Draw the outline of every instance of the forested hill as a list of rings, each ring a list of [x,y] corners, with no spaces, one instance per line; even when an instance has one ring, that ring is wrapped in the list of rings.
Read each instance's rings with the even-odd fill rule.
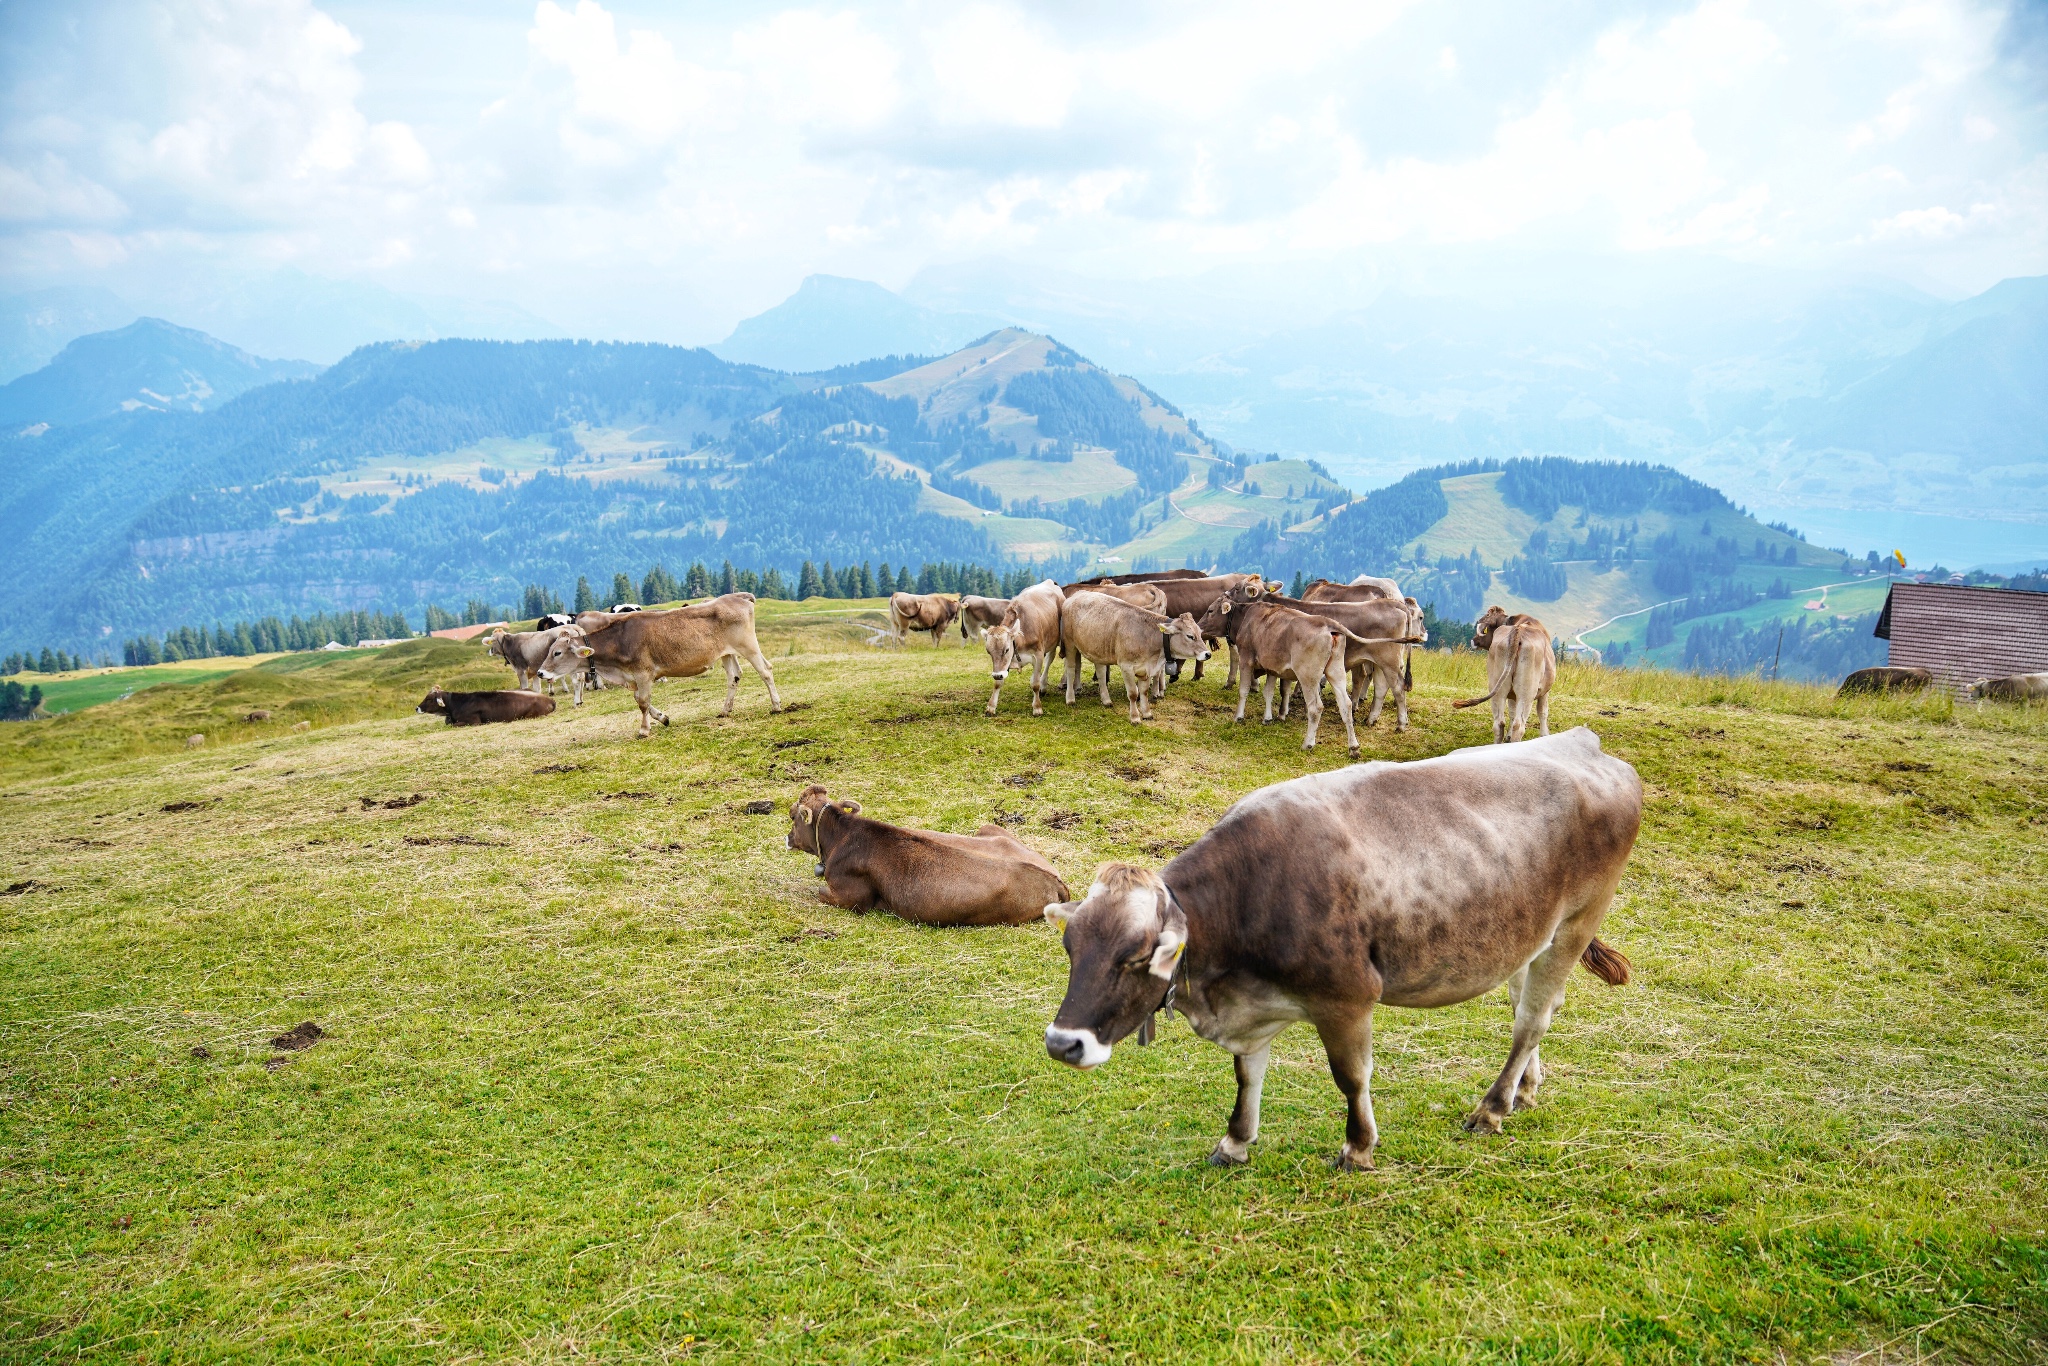
[[[556,585],[700,559],[795,574],[802,561],[1028,560],[991,538],[979,509],[997,496],[975,480],[1006,460],[1046,472],[1055,484],[1080,451],[1087,472],[1113,471],[1138,497],[1161,498],[1188,475],[1187,456],[1209,448],[1171,406],[1044,338],[1005,330],[950,358],[891,358],[808,377],[726,362],[704,351],[654,345],[450,341],[365,347],[315,378],[260,387],[208,413],[137,411],[69,426],[29,427],[0,439],[0,523],[14,552],[0,568],[0,596],[10,604],[0,646],[57,645],[96,657],[123,639],[183,622],[350,609],[420,612],[427,603],[507,602],[526,584]],[[1076,523],[1101,514],[1076,502]]]

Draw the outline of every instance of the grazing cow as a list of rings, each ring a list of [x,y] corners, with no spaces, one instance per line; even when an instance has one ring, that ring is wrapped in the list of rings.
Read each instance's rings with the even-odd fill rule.
[[[1513,1013],[1512,1042],[1502,1071],[1464,1124],[1469,1131],[1496,1132],[1511,1110],[1533,1105],[1543,1076],[1538,1049],[1578,962],[1612,986],[1629,980],[1628,960],[1596,937],[1639,831],[1643,787],[1631,765],[1602,753],[1598,737],[1584,727],[1508,750],[1476,747],[1417,762],[1358,765],[1274,784],[1239,801],[1202,838],[1156,873],[1130,864],[1106,864],[1080,901],[1046,906],[1046,917],[1061,928],[1070,966],[1066,995],[1044,1039],[1052,1059],[1088,1070],[1109,1060],[1114,1044],[1135,1032],[1144,1043],[1157,1010],[1180,1010],[1197,1034],[1234,1055],[1238,1098],[1211,1164],[1241,1165],[1258,1136],[1261,1090],[1273,1039],[1294,1021],[1314,1026],[1348,1111],[1340,1168],[1369,1169],[1378,1137],[1370,1096],[1372,1011],[1377,1004],[1430,1009],[1472,1000],[1506,983]]]
[[[1063,599],[1059,585],[1049,578],[1020,592],[1010,603],[1001,621],[984,633],[983,642],[989,656],[994,689],[986,711],[990,716],[997,713],[1002,686],[1010,670],[1029,660],[1031,667],[1032,715],[1043,716],[1042,698],[1050,663],[1059,650]]]
[[[252,723],[262,722],[271,720],[273,715],[272,711],[268,709],[257,709],[249,712],[245,715],[245,722]]]
[[[473,726],[535,718],[551,714],[557,708],[554,700],[537,692],[522,690],[507,690],[448,692],[435,684],[416,709],[418,713],[444,716],[449,726]]]
[[[1387,695],[1396,700],[1398,731],[1406,731],[1408,720],[1407,694],[1410,683],[1403,667],[1408,649],[1426,640],[1419,609],[1402,600],[1387,600],[1312,602],[1283,597],[1276,591],[1266,594],[1264,601],[1339,623],[1357,635],[1346,641],[1345,662],[1351,678],[1353,716],[1364,706],[1368,686],[1373,696],[1370,711],[1362,724],[1375,726]],[[1295,683],[1289,683],[1282,708],[1283,719],[1289,714]]]
[[[2048,700],[2048,671],[1977,680],[1971,687],[1972,699],[2022,702]]]
[[[963,639],[978,639],[986,629],[999,625],[1012,600],[974,595],[964,595],[959,598],[959,622]]]
[[[1363,602],[1382,600],[1406,601],[1420,622],[1421,606],[1415,598],[1401,596],[1397,583],[1390,579],[1361,575],[1349,584],[1338,584],[1326,579],[1318,579],[1307,585],[1300,597],[1308,603]],[[1403,649],[1401,663],[1404,688],[1413,689],[1411,650]],[[1377,681],[1375,682],[1375,711],[1379,705]],[[1427,634],[1419,630],[1417,634]]]
[[[556,681],[541,678],[540,667],[558,638],[584,635],[584,629],[573,623],[531,632],[508,632],[501,628],[486,638],[484,645],[486,653],[502,659],[513,668],[518,689],[526,690],[538,682],[540,692],[548,692]],[[575,705],[580,706],[585,679],[580,673],[561,681],[560,686],[574,694]],[[588,612],[586,616],[600,615]]]
[[[536,619],[535,628],[536,632],[572,624],[576,621],[576,616],[572,614],[560,613],[546,613]]]
[[[1331,685],[1352,758],[1359,754],[1346,668],[1347,640],[1364,640],[1336,622],[1265,600],[1260,581],[1255,579],[1214,600],[1199,623],[1203,636],[1221,635],[1231,642],[1238,657],[1238,702],[1234,721],[1242,724],[1253,681],[1260,680],[1265,706],[1264,722],[1272,723],[1274,683],[1302,682],[1307,725],[1304,748],[1315,748],[1323,709],[1321,690],[1325,680]]]
[[[1049,901],[1064,900],[1070,892],[1050,863],[997,825],[983,825],[974,837],[898,827],[862,816],[857,801],[832,802],[823,786],[812,785],[792,804],[788,847],[813,855],[827,886],[817,896],[822,903],[859,912],[881,908],[913,922],[942,926],[1023,925],[1041,916]]]
[[[1350,581],[1351,586],[1376,588],[1389,598],[1400,599],[1403,595],[1397,583],[1393,579],[1360,574]]]
[[[631,685],[642,717],[637,738],[649,738],[653,719],[669,725],[668,716],[651,705],[651,690],[656,679],[699,676],[721,661],[729,682],[721,717],[732,713],[744,657],[764,680],[773,712],[781,710],[774,677],[754,632],[754,594],[740,592],[719,596],[697,606],[629,613],[584,636],[557,638],[540,670],[543,677],[561,678],[590,666],[605,683]]]
[[[960,611],[959,600],[938,594],[919,594],[899,592],[891,596],[888,603],[891,630],[899,641],[907,645],[909,632],[930,631],[935,648],[939,645],[945,631]]]
[[[1838,690],[1838,697],[1858,693],[1881,693],[1917,691],[1932,685],[1933,679],[1931,672],[1925,668],[1876,667],[1857,670],[1846,676]]]
[[[1075,703],[1082,659],[1105,666],[1097,675],[1102,705],[1111,705],[1107,665],[1123,671],[1130,720],[1135,723],[1152,718],[1152,688],[1171,658],[1204,660],[1210,652],[1193,618],[1185,613],[1172,618],[1128,604],[1104,592],[1077,592],[1062,605],[1060,620],[1061,647],[1065,656],[1065,694],[1068,705]]]
[[[1529,614],[1509,614],[1500,606],[1490,606],[1475,625],[1474,648],[1488,651],[1489,693],[1477,698],[1452,702],[1457,710],[1491,702],[1495,743],[1522,741],[1532,706],[1538,717],[1541,735],[1548,736],[1548,703],[1557,672],[1551,635],[1541,621]],[[1513,708],[1503,730],[1504,711]]]

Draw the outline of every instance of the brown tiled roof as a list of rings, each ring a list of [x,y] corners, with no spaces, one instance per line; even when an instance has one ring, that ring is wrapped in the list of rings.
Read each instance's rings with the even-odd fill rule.
[[[2048,671],[2048,594],[1974,586],[1894,582],[1873,634],[1890,642],[1889,663],[1895,667],[1925,667],[1954,688],[1962,689],[1978,678]]]

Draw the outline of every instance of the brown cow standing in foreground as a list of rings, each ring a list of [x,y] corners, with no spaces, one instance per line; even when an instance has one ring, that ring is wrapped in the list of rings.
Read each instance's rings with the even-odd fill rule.
[[[1198,627],[1204,636],[1221,635],[1231,642],[1237,656],[1239,698],[1234,720],[1242,724],[1253,681],[1261,682],[1266,723],[1272,723],[1274,685],[1292,680],[1302,683],[1307,724],[1303,748],[1314,749],[1324,708],[1321,695],[1323,683],[1329,682],[1346,734],[1348,753],[1355,758],[1359,753],[1346,669],[1347,643],[1354,635],[1339,623],[1264,600],[1261,582],[1255,578],[1213,601]]]
[[[917,923],[942,926],[1023,925],[1041,916],[1046,905],[1069,896],[1065,883],[1044,857],[1025,846],[998,825],[983,825],[974,837],[899,827],[861,816],[858,802],[831,802],[823,786],[811,785],[792,806],[788,847],[814,855],[827,887],[817,897],[824,904],[857,911],[880,908]]]
[[[1060,627],[1063,599],[1059,585],[1049,578],[1020,592],[1010,603],[1000,623],[984,632],[984,645],[989,656],[994,687],[986,714],[997,714],[1002,687],[1009,671],[1027,660],[1031,665],[1032,715],[1043,716],[1042,699],[1049,667],[1060,646]]]
[[[536,718],[550,714],[557,708],[554,700],[536,692],[521,690],[504,690],[448,692],[435,684],[416,709],[417,713],[444,716],[449,726],[472,726]]]
[[[1346,1138],[1336,1160],[1343,1170],[1370,1168],[1378,1138],[1370,1094],[1372,1013],[1377,1004],[1430,1009],[1469,1001],[1506,983],[1513,1013],[1512,1044],[1499,1075],[1464,1125],[1468,1130],[1497,1133],[1511,1110],[1533,1105],[1544,1076],[1538,1050],[1577,963],[1614,986],[1629,980],[1628,960],[1596,937],[1639,831],[1643,785],[1629,764],[1602,753],[1597,735],[1583,728],[1509,749],[1474,747],[1418,762],[1356,765],[1268,786],[1237,802],[1208,833],[1157,873],[1129,864],[1106,864],[1080,901],[1046,906],[1071,959],[1067,991],[1044,1042],[1052,1059],[1087,1070],[1110,1060],[1114,1044],[1135,1032],[1145,1042],[1156,1011],[1179,1009],[1197,1034],[1234,1055],[1238,1099],[1210,1163],[1241,1165],[1258,1136],[1261,1092],[1274,1038],[1296,1020],[1313,1024],[1347,1108]]]
[[[960,611],[959,601],[939,594],[920,594],[897,592],[890,597],[888,607],[892,633],[907,646],[909,633],[913,631],[930,631],[935,649],[941,642],[941,637]]]
[[[1495,743],[1522,741],[1533,705],[1539,721],[1540,734],[1548,737],[1548,703],[1557,672],[1551,635],[1539,619],[1527,614],[1509,614],[1500,606],[1490,606],[1475,625],[1474,648],[1488,650],[1489,692],[1482,697],[1452,702],[1458,710],[1490,701]],[[1505,730],[1502,719],[1511,706]]]
[[[1068,705],[1075,703],[1082,660],[1086,659],[1102,666],[1097,675],[1102,705],[1111,705],[1108,666],[1114,666],[1123,673],[1130,720],[1134,723],[1152,719],[1152,692],[1158,679],[1163,678],[1169,658],[1205,660],[1209,650],[1193,618],[1185,614],[1171,618],[1133,606],[1107,594],[1093,591],[1076,593],[1062,606],[1060,623],[1061,645],[1065,658],[1065,694]]]
[[[959,599],[959,622],[963,639],[978,639],[987,629],[999,625],[1012,600],[974,595],[962,595]]]
[[[780,710],[779,693],[754,631],[754,594],[740,592],[719,596],[697,606],[627,614],[580,638],[566,636],[555,642],[541,668],[542,677],[561,678],[588,665],[604,682],[631,685],[642,718],[637,738],[649,738],[653,719],[669,725],[669,717],[651,705],[652,683],[661,678],[698,676],[722,661],[729,682],[721,717],[732,714],[743,657],[764,680],[773,712]]]

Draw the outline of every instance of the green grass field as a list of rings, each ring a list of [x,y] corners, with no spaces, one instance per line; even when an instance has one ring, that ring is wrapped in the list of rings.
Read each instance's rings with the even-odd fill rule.
[[[162,685],[191,685],[221,678],[272,657],[260,655],[246,658],[217,658],[176,663],[105,670],[84,670],[54,675],[25,673],[13,676],[26,687],[33,683],[43,689],[45,711],[56,716],[109,702],[141,690]]]
[[[1605,936],[1635,960],[1635,984],[1615,991],[1580,973],[1546,1045],[1543,1103],[1485,1139],[1456,1125],[1499,1068],[1509,1032],[1503,993],[1440,1012],[1379,1012],[1379,1170],[1335,1173],[1342,1112],[1310,1031],[1281,1037],[1251,1166],[1228,1173],[1204,1165],[1233,1094],[1228,1058],[1177,1023],[1086,1076],[1048,1062],[1039,1038],[1064,989],[1065,959],[1050,928],[941,932],[818,906],[808,860],[783,848],[786,803],[810,780],[895,821],[963,831],[1001,815],[1078,885],[1108,857],[1158,862],[1258,785],[1344,763],[1341,741],[1304,755],[1298,724],[1232,727],[1219,677],[1178,683],[1146,728],[1089,702],[1032,719],[1014,680],[994,720],[977,647],[862,647],[878,603],[763,604],[761,634],[790,710],[772,717],[750,671],[733,718],[716,719],[723,678],[661,684],[674,725],[639,743],[621,692],[521,725],[461,731],[409,712],[427,682],[502,682],[476,647],[424,641],[284,674],[255,670],[0,731],[0,790],[13,850],[0,908],[0,1299],[4,1360],[910,1360],[1600,1362],[2037,1362],[2048,1357],[2048,996],[2040,949],[2048,930],[2048,710],[1834,697],[1809,687],[1567,667],[1552,719],[1593,726],[1646,780],[1646,824]],[[1364,733],[1368,758],[1420,758],[1481,740],[1486,718],[1447,705],[1484,688],[1475,656],[1419,654],[1415,727]],[[255,700],[316,722],[309,732],[221,721]],[[308,1018],[327,1036],[299,1053],[267,1041]]]

